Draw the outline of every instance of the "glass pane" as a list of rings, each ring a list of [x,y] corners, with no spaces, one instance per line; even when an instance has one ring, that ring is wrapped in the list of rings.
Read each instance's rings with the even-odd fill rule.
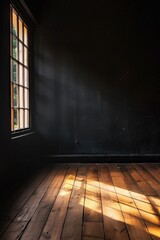
[[[10,77],[12,82],[13,80],[13,70],[12,72],[13,66],[12,65],[13,63],[11,58],[10,60],[10,74],[11,72]]]
[[[24,99],[23,88],[21,87],[19,87],[19,104],[20,108],[23,108],[24,106]]]
[[[28,66],[28,50],[25,46],[24,48],[24,65],[27,66]]]
[[[23,62],[23,46],[19,41],[19,60],[22,64]]]
[[[14,110],[15,109],[11,108],[11,129],[13,132],[14,128]]]
[[[22,22],[20,18],[19,21],[19,38],[22,42],[23,40],[23,33]]]
[[[22,109],[20,109],[20,128],[24,128],[24,110]]]
[[[19,127],[18,114],[18,109],[14,109],[14,130],[18,129]]]
[[[14,85],[11,81],[11,107],[13,107],[13,85]]]
[[[14,61],[12,61],[12,79],[11,80],[16,83],[18,83],[18,64]]]
[[[15,12],[13,10],[12,13],[12,31],[16,36],[17,34],[17,16]]]
[[[13,101],[14,107],[18,107],[18,86],[16,85],[14,85],[13,90]]]
[[[25,106],[23,107],[28,108],[29,108],[29,90],[25,88],[24,90],[25,100]]]
[[[24,27],[24,44],[28,46],[28,31],[26,27]]]
[[[29,111],[27,110],[25,110],[25,128],[28,128],[29,126]]]
[[[24,69],[24,85],[25,87],[29,87],[29,81],[28,74],[28,70],[26,69]]]
[[[10,36],[10,53],[11,57],[13,52],[12,51],[12,41],[13,43],[12,37],[13,37],[11,33]]]
[[[22,65],[19,65],[19,84],[22,85],[23,85],[23,69]]]
[[[13,58],[18,59],[18,50],[17,52],[18,43],[17,39],[14,35],[12,41],[13,39],[12,44],[13,56],[12,54]]]

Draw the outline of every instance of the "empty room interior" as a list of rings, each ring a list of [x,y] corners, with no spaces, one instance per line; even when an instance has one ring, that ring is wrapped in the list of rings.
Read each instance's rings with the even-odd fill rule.
[[[0,44],[0,107],[1,111],[0,124],[1,129],[0,148],[0,240],[137,240],[160,240],[160,82],[160,19],[158,3],[154,0],[151,2],[134,0],[47,0],[43,1],[31,0],[1,0],[0,5],[0,27],[1,31]]]

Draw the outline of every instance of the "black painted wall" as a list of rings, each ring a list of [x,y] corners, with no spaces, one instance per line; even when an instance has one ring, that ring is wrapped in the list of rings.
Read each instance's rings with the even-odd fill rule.
[[[160,153],[160,83],[159,64],[160,60],[159,33],[159,15],[157,7],[153,0],[152,5],[136,1],[113,1],[79,0],[75,1],[69,0],[67,1],[46,1],[43,7],[43,11],[39,12],[39,22],[36,33],[35,46],[35,64],[36,96],[36,121],[37,129],[45,141],[49,153],[108,153],[112,154],[129,153]]]
[[[9,165],[9,160],[8,156],[9,151],[10,123],[9,118],[10,120],[9,101],[9,90],[8,92],[9,86],[9,70],[8,72],[9,66],[9,38],[8,40],[9,32],[9,26],[8,22],[9,16],[9,4],[5,1],[1,1],[0,4],[0,27],[1,31],[0,44],[0,71],[1,75],[0,79],[0,107],[1,111],[0,124],[1,133],[0,142],[0,177],[4,171],[5,172]]]

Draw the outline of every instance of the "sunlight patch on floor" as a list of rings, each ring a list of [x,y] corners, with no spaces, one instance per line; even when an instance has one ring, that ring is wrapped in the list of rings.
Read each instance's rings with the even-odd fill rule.
[[[103,202],[103,215],[116,221],[124,222],[129,226],[133,226],[136,231],[144,231],[153,235],[160,238],[160,217],[157,215],[156,206],[151,205],[149,200],[145,195],[117,187],[105,184],[101,182],[94,181],[90,181],[90,183],[85,186],[87,186],[86,190],[90,192],[91,197],[93,191],[93,197],[95,193],[93,189],[98,188],[103,194],[103,201],[105,198],[106,206]],[[84,199],[78,203],[96,212],[101,213],[101,209],[99,207],[99,201],[97,202],[92,198],[86,198],[84,204]],[[153,197],[149,196],[149,199],[154,203],[158,205],[160,204],[160,199]],[[99,183],[101,187],[98,186]]]

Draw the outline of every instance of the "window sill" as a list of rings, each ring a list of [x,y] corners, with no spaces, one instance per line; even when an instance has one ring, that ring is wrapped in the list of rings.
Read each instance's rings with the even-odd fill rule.
[[[35,132],[33,131],[21,131],[23,132],[12,133],[11,136],[11,140],[18,139],[19,138],[26,137],[30,135],[35,134]]]

